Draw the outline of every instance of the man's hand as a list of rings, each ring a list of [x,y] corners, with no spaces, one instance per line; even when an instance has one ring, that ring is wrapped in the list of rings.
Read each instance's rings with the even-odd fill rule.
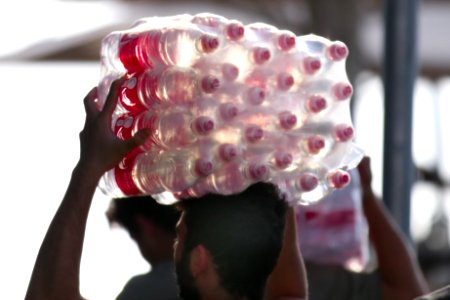
[[[82,300],[79,287],[79,270],[85,230],[88,214],[98,181],[105,172],[115,166],[129,152],[143,143],[149,134],[148,130],[138,132],[134,137],[125,141],[117,138],[111,128],[112,115],[116,106],[118,91],[123,81],[119,79],[112,84],[104,106],[101,111],[97,106],[97,88],[92,89],[84,99],[86,118],[84,129],[80,132],[80,159],[74,170],[65,195],[58,210],[53,219],[41,246],[30,281],[25,299],[30,300],[64,299],[71,300]]]
[[[113,82],[102,111],[99,109],[97,103],[97,88],[93,88],[84,99],[84,103],[86,114],[86,118],[84,127],[80,134],[80,156],[79,165],[89,168],[93,173],[99,177],[104,173],[119,163],[124,156],[136,147],[144,143],[151,131],[144,129],[139,131],[130,139],[125,141],[116,137],[111,128],[112,116],[117,103],[119,89],[125,79],[121,78]]]
[[[369,188],[371,187],[372,179],[372,173],[370,163],[370,158],[367,156],[365,156],[358,165],[357,168],[359,173],[361,185],[364,188]]]

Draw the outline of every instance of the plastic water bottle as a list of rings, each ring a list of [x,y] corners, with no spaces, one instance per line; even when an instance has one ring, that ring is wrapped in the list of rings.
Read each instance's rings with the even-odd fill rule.
[[[217,193],[227,195],[243,191],[247,186],[255,182],[263,181],[268,179],[270,175],[270,167],[264,163],[253,162],[247,163],[232,162],[227,164],[209,176],[201,179],[197,185],[189,189],[188,194],[191,196],[196,196],[215,191]]]
[[[193,17],[191,21],[194,24],[210,27],[216,31],[217,31],[224,35],[228,40],[235,41],[241,39],[244,35],[245,31],[245,27],[240,21],[234,20],[229,20],[221,16],[213,14],[207,13],[200,13]]]
[[[135,73],[130,76],[123,86],[121,94],[122,96],[121,100],[125,107],[131,111],[150,109],[157,103],[161,103],[168,102],[176,104],[182,104],[192,102],[203,94],[211,94],[219,87],[220,83],[219,79],[210,75],[200,78],[194,70],[190,68],[169,67],[160,73],[152,70],[141,73]],[[183,86],[183,89],[178,88]]]
[[[256,64],[261,65],[269,61],[272,55],[270,49],[267,49],[269,48],[259,46],[255,46],[255,47],[251,49],[250,54],[250,61]]]
[[[325,146],[325,139],[321,136],[317,135],[313,135],[308,137],[304,140],[304,143],[305,151],[310,154],[318,154]]]
[[[339,189],[344,187],[348,185],[349,184],[351,179],[350,175],[347,171],[341,170],[337,170],[331,171],[327,176],[329,184],[331,187]]]
[[[162,150],[155,147],[145,152],[138,148],[135,149],[125,156],[119,164],[112,169],[105,173],[105,174],[100,181],[99,186],[102,191],[110,193],[113,197],[124,197],[132,195],[141,195],[142,191],[136,184],[134,180],[133,173],[133,169],[136,163],[136,159],[141,156],[156,157]]]
[[[240,71],[238,67],[235,64],[226,62],[222,63],[213,62],[205,61],[200,62],[193,65],[193,67],[199,70],[201,75],[207,75],[212,76],[218,78],[222,78],[224,82],[231,82],[237,79],[239,75]]]
[[[193,157],[188,151],[182,150],[171,153],[165,153],[161,154],[161,158],[156,162],[151,158],[144,156],[137,159],[133,172],[136,184],[143,193],[150,194],[154,194],[159,193],[163,190],[169,190],[175,192],[180,192],[192,186],[199,178],[207,176],[213,171],[213,162],[206,159]]]
[[[117,119],[114,127],[114,131],[117,136],[125,140],[128,139],[141,129],[147,128],[151,130],[151,136],[141,148],[148,149],[154,145],[163,148],[183,147],[193,143],[198,137],[208,135],[214,129],[215,121],[211,118],[207,116],[201,116],[195,117],[186,112],[170,111],[163,115],[157,115],[150,111],[137,114],[124,114]]]
[[[293,75],[287,72],[283,72],[277,75],[277,87],[279,90],[286,91],[290,89],[294,84],[295,83],[295,79]]]
[[[281,170],[290,167],[293,162],[293,156],[290,152],[281,150],[283,151],[276,151],[273,156],[273,160],[272,165],[273,165],[275,169],[279,169]]]
[[[301,69],[304,74],[311,75],[315,74],[320,70],[322,65],[320,60],[319,58],[311,57],[306,57],[302,60]]]
[[[336,61],[340,61],[346,58],[347,58],[349,52],[347,47],[344,43],[340,42],[335,42],[333,43],[327,47],[327,55],[331,60]]]
[[[305,171],[293,172],[285,177],[279,184],[281,190],[285,191],[288,201],[295,201],[304,204],[312,203],[318,201],[323,195],[323,191],[318,188],[320,184],[320,178],[315,172],[304,170]]]
[[[308,113],[315,114],[320,112],[327,108],[327,101],[324,96],[319,95],[315,94],[317,95],[312,95],[305,101],[306,110]]]
[[[333,94],[337,100],[345,100],[349,98],[352,95],[353,91],[352,87],[349,83],[343,82],[339,82],[332,87],[333,91]]]
[[[198,59],[200,55],[213,52],[219,47],[219,39],[214,35],[205,33],[192,26],[187,28],[182,29],[174,28],[168,28],[165,30],[151,30],[147,32],[133,34],[135,33],[124,34],[121,38],[119,48],[119,57],[125,68],[129,71],[133,72],[148,68],[156,68],[159,64],[168,65],[177,65],[183,67],[191,66],[193,62]],[[183,52],[178,50],[183,48]]]
[[[333,135],[336,140],[337,141],[341,142],[345,142],[351,140],[353,137],[354,132],[353,127],[347,124],[339,124],[334,127]]]
[[[276,49],[283,51],[288,51],[294,48],[296,44],[296,36],[291,32],[284,30],[279,30],[274,26],[263,23],[254,23],[248,25],[248,31],[251,39],[268,42],[272,46]]]

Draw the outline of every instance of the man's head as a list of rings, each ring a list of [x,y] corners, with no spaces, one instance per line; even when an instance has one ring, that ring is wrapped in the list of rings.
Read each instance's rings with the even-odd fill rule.
[[[194,299],[199,298],[200,282],[195,276],[201,274],[203,265],[202,255],[206,255],[208,263],[213,266],[219,286],[233,298],[261,299],[267,278],[274,268],[281,249],[285,222],[286,204],[275,185],[267,183],[256,183],[241,193],[227,196],[211,194],[206,195],[200,198],[183,200],[181,204],[183,212],[178,227],[178,239],[175,252],[175,258],[177,265],[177,275],[180,287],[181,295],[184,299]]]
[[[172,244],[176,235],[175,228],[181,213],[173,207],[159,204],[151,196],[135,196],[137,197],[119,198],[113,199],[107,214],[108,220],[112,223],[117,223],[126,229],[130,235],[137,243],[142,254],[150,263],[154,263],[160,260],[172,259]]]

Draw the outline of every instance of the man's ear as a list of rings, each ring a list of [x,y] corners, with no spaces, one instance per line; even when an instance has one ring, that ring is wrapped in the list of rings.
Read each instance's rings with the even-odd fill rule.
[[[209,253],[206,249],[202,244],[199,244],[191,251],[190,256],[191,254],[190,261],[190,266],[191,272],[194,278],[198,276],[200,274],[206,271],[211,263],[211,258]]]

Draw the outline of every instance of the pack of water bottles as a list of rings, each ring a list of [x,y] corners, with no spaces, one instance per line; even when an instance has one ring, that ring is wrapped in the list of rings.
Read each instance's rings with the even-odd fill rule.
[[[354,135],[349,103],[353,90],[346,74],[345,66],[348,50],[345,44],[312,34],[300,36],[264,23],[243,24],[239,21],[208,13],[201,14],[143,18],[126,30],[112,32],[103,39],[101,53],[101,79],[99,85],[100,106],[104,103],[110,84],[117,78],[125,76],[126,80],[121,88],[117,106],[113,116],[112,128],[119,138],[127,139],[143,128],[150,128],[152,133],[146,143],[126,156],[120,164],[105,174],[100,184],[101,189],[110,196],[151,195],[163,203],[171,203],[185,197],[198,197],[206,193],[230,194],[240,192],[256,181],[270,181],[276,183],[288,198],[303,204],[314,203],[332,191],[347,185],[350,180],[349,170],[361,160],[362,152],[353,142]]]
[[[355,168],[349,171],[352,179],[348,185],[327,195],[322,201],[306,206],[298,207],[296,213],[298,238],[303,257],[306,261],[329,265],[337,265],[354,272],[360,272],[365,271],[368,266],[370,258],[370,254],[369,231],[367,221],[363,212],[362,193],[359,175]]]

